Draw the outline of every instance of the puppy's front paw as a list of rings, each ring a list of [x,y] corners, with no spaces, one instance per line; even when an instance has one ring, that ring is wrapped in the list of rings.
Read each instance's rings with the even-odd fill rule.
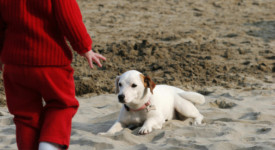
[[[202,121],[204,117],[201,115],[200,115],[194,119],[194,125],[201,125],[202,123]]]
[[[138,133],[142,135],[148,134],[148,133],[152,132],[152,128],[150,127],[145,127],[143,126],[139,131]]]

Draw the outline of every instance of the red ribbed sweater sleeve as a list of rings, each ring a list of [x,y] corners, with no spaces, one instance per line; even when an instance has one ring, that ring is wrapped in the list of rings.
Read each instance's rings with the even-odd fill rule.
[[[75,51],[82,53],[89,51],[91,48],[92,41],[84,25],[79,7],[76,0],[0,0],[0,47],[1,61],[5,64],[37,66],[62,66],[70,64],[72,60],[72,52],[67,44],[66,39],[69,41]]]
[[[84,53],[90,50],[92,48],[90,47],[92,42],[90,37],[86,30],[86,28],[83,23],[82,21],[82,17],[81,12],[76,1],[74,0],[53,0],[53,5],[55,14],[59,27],[60,28],[62,32],[70,42],[73,48],[79,53]]]

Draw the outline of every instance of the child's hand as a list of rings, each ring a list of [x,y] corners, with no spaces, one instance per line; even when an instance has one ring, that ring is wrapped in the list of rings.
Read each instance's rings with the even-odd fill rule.
[[[93,62],[94,62],[100,67],[102,67],[102,65],[100,61],[101,60],[105,61],[106,59],[105,57],[100,54],[96,53],[91,50],[81,55],[84,56],[86,58],[89,64],[90,68],[93,68]]]

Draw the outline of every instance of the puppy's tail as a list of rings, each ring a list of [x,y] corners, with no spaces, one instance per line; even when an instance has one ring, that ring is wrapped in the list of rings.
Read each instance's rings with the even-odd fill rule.
[[[202,95],[198,93],[194,92],[182,92],[177,94],[179,95],[179,96],[194,103],[199,104],[204,104],[205,102],[205,97]]]

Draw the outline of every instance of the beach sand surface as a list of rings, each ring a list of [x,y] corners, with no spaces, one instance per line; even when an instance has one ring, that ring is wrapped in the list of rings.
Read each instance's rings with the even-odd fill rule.
[[[235,149],[244,150],[257,149],[271,150],[275,148],[275,0],[269,0],[173,0],[118,0],[114,1],[106,0],[77,0],[83,15],[83,20],[93,40],[93,50],[102,54],[107,57],[107,61],[103,63],[103,68],[90,69],[84,58],[75,53],[72,65],[75,70],[74,77],[75,81],[77,98],[81,104],[72,124],[72,132],[70,149],[74,150],[129,149],[137,150],[152,149],[171,149],[228,150]],[[196,91],[206,96],[206,104],[196,106],[205,117],[203,125],[196,126],[192,125],[192,118],[184,121],[174,120],[166,122],[162,129],[154,131],[147,135],[137,135],[139,128],[133,129],[126,129],[113,135],[102,136],[97,134],[108,130],[117,118],[121,107],[115,94],[115,78],[124,72],[132,69],[137,70],[151,77],[156,84],[167,84],[181,88],[186,91]],[[4,91],[2,73],[0,75],[0,150],[16,150],[15,128],[12,118],[7,109]]]
[[[275,116],[274,111],[275,103],[274,99],[275,95],[275,89],[271,90],[253,90],[249,91],[237,90],[226,90],[219,87],[207,89],[206,103],[202,105],[197,105],[197,107],[204,116],[204,124],[196,126],[192,125],[193,121],[191,118],[184,121],[176,120],[172,120],[165,123],[162,129],[155,130],[151,133],[146,135],[138,135],[137,133],[140,128],[132,129],[125,128],[124,130],[113,135],[98,135],[99,132],[106,132],[116,120],[122,105],[118,103],[117,96],[113,94],[107,94],[78,99],[80,103],[80,107],[76,115],[73,120],[70,149],[75,150],[91,150],[114,149],[119,150],[123,149],[127,150],[162,149],[170,149],[174,150],[183,149],[217,150],[248,149],[257,149],[271,150],[275,148]],[[15,127],[12,121],[12,116],[8,113],[6,108],[0,108],[0,150],[11,150],[16,149]]]

